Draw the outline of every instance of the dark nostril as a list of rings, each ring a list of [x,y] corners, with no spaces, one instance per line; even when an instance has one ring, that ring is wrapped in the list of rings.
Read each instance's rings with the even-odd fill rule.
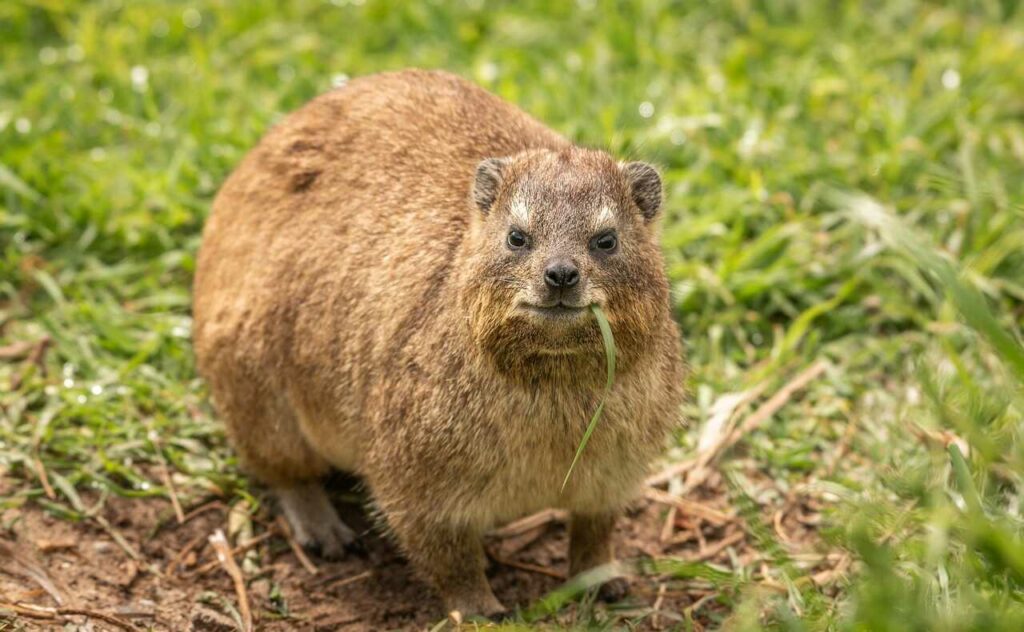
[[[579,281],[580,276],[578,270],[574,267],[569,267],[564,271],[563,282],[564,287],[571,287],[577,284]]]
[[[550,267],[545,270],[544,277],[545,282],[549,287],[556,288],[561,286],[561,276],[558,270],[554,267]]]
[[[577,284],[580,278],[579,272],[575,265],[565,262],[557,262],[547,266],[544,273],[544,279],[546,284],[552,288],[571,287]]]

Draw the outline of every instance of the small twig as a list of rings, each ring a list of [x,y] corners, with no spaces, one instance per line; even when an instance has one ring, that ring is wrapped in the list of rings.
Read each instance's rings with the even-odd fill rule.
[[[720,594],[716,591],[712,591],[705,595],[689,606],[684,609],[684,615],[688,620],[692,621],[693,615],[706,603],[710,600],[717,597]]]
[[[28,341],[20,341],[1,347],[0,348],[0,361],[10,361],[19,360],[28,356],[34,346],[39,343]]]
[[[242,621],[243,632],[253,632],[253,619],[243,575],[234,558],[230,547],[222,530],[218,528],[208,540],[216,552],[217,560],[232,579],[237,598]]]
[[[127,619],[147,619],[156,618],[156,611],[151,609],[147,610],[143,610],[130,606],[117,609],[117,615]]]
[[[34,364],[42,371],[45,370],[44,360],[46,352],[53,341],[49,336],[45,335],[37,341],[27,359],[29,363]]]
[[[78,615],[98,619],[110,624],[129,630],[135,630],[134,625],[130,622],[110,614],[84,608],[70,607],[57,608],[57,613],[63,616],[72,615]]]
[[[845,573],[852,561],[849,555],[844,554],[839,560],[835,567],[821,571],[812,575],[798,577],[792,580],[792,585],[799,587],[811,583],[818,587],[822,587],[845,575]],[[769,577],[763,568],[761,574],[763,578],[758,585],[780,592],[787,592],[790,586]]]
[[[12,612],[17,615],[35,619],[51,620],[57,618],[58,614],[56,613],[55,609],[49,608],[44,609],[38,606],[28,607],[6,602],[0,602],[0,612],[5,611]]]
[[[659,486],[667,483],[685,473],[689,475],[694,470],[701,470],[728,446],[728,439],[735,422],[736,415],[758,397],[766,386],[766,382],[762,382],[742,392],[722,394],[712,406],[710,415],[703,425],[698,443],[696,456],[686,461],[672,465],[647,480],[648,486]]]
[[[824,570],[811,576],[811,580],[815,585],[820,587],[828,584],[845,575],[846,571],[852,563],[852,559],[848,554],[844,554],[833,568]]]
[[[517,520],[490,532],[489,535],[500,538],[505,538],[517,536],[542,526],[557,522],[565,522],[568,518],[567,512],[563,510],[551,509],[547,509]]]
[[[947,430],[939,430],[926,428],[915,422],[910,422],[908,425],[909,430],[920,440],[927,445],[932,446],[938,446],[944,449],[948,449],[949,445],[954,444],[958,447],[963,456],[967,457],[970,453],[970,445],[963,439],[954,433]]]
[[[64,616],[84,616],[90,618],[97,619],[126,630],[137,630],[131,623],[113,615],[90,609],[75,607],[60,607],[54,608],[44,607],[27,604],[17,604],[6,602],[0,602],[0,608],[9,609],[19,615],[31,618],[49,620]]]
[[[722,433],[721,437],[700,454],[693,465],[688,468],[683,493],[698,487],[706,481],[711,471],[709,465],[743,437],[753,431],[780,410],[792,397],[795,393],[805,387],[827,369],[828,363],[824,360],[818,360],[787,383],[769,399],[742,421],[735,424],[730,431]],[[752,393],[759,394],[763,387],[762,383],[746,393],[747,398]]]
[[[114,541],[129,557],[138,562],[146,562],[143,558],[119,532],[111,525],[107,519],[100,515],[95,515],[91,518],[96,521],[111,537]]]
[[[665,543],[668,548],[671,548],[677,545],[683,544],[693,540],[697,540],[697,533],[699,532],[699,528],[696,529],[692,528],[687,528],[680,531],[677,531],[667,543]]]
[[[182,519],[182,523],[188,522],[197,516],[208,511],[216,509],[226,509],[224,503],[218,500],[215,500],[199,506],[185,514]]]
[[[46,495],[51,500],[56,500],[57,497],[55,492],[50,483],[49,478],[43,465],[37,454],[33,454],[32,459],[34,468]]]
[[[43,553],[47,553],[60,550],[73,549],[77,546],[77,540],[73,537],[69,536],[62,539],[47,539],[43,538],[35,540],[36,548]]]
[[[177,570],[184,561],[188,554],[206,540],[206,535],[200,534],[187,542],[183,548],[179,552],[170,563],[167,568],[170,576],[173,576],[177,574]]]
[[[698,544],[699,550],[703,550],[707,548],[707,542],[705,536],[703,532],[703,519],[698,517],[697,522],[694,528],[695,534],[696,539]]]
[[[372,569],[355,575],[339,578],[337,577],[333,580],[325,582],[321,584],[323,590],[338,588],[369,578],[373,575]]]
[[[775,511],[773,517],[773,524],[774,530],[780,541],[789,546],[793,544],[792,539],[785,532],[782,522],[783,519],[788,510],[788,507],[784,507]]]
[[[185,516],[178,498],[177,492],[166,463],[161,456],[160,470],[160,474],[163,482],[168,491],[169,497],[179,525],[185,523]]]
[[[179,526],[185,522],[185,517],[170,472],[159,433],[152,426],[152,420],[146,417],[145,422],[147,429],[147,436],[150,442],[153,453],[157,456],[159,473],[163,485],[166,490]]]
[[[678,509],[678,505],[672,504],[669,507],[665,520],[659,534],[659,543],[664,544],[670,541],[674,532],[675,522]]]
[[[722,526],[734,521],[735,516],[720,511],[698,502],[655,489],[650,488],[645,491],[645,496],[650,500],[678,508],[686,515],[698,516],[716,526]]]
[[[567,577],[565,573],[537,565],[505,559],[494,555],[492,550],[490,557],[499,564],[513,568],[540,574],[566,581]]]
[[[653,614],[651,620],[651,626],[655,629],[661,629],[661,620],[660,610],[664,601],[667,588],[666,583],[659,583],[656,598],[652,606]]]
[[[746,533],[742,531],[736,531],[705,549],[701,549],[693,556],[687,559],[692,562],[706,561],[712,559],[731,545],[735,544],[744,539]]]
[[[318,569],[303,551],[302,547],[295,539],[290,526],[284,516],[277,516],[277,522],[280,531],[301,564],[310,574],[315,575],[318,573]]]
[[[697,465],[697,459],[689,459],[673,464],[645,480],[647,485],[653,487],[659,487],[666,484],[672,479],[688,472]]]
[[[277,531],[271,527],[271,529],[233,548],[230,552],[232,556],[242,555],[264,541],[276,535]],[[213,570],[220,564],[218,560],[214,560],[184,575],[187,577],[191,577],[205,574]]]
[[[825,371],[828,367],[828,363],[824,360],[818,360],[791,380],[741,423],[730,437],[729,444],[735,443],[741,437],[751,432],[781,409],[792,397],[797,391],[801,390]]]
[[[536,527],[531,531],[526,532],[517,539],[508,537],[507,541],[511,541],[512,545],[503,544],[501,549],[505,555],[514,555],[534,544],[538,540],[544,536],[547,531],[548,526],[553,523]]]

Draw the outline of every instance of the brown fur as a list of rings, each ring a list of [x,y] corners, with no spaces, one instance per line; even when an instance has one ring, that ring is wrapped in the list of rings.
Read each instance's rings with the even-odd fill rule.
[[[457,77],[440,72],[406,71],[365,77],[316,99],[272,129],[224,184],[206,227],[195,282],[195,344],[198,362],[243,462],[252,473],[278,490],[283,507],[301,539],[336,554],[352,537],[324,501],[317,480],[333,466],[363,476],[386,522],[414,565],[439,589],[448,607],[469,614],[492,614],[501,610],[485,579],[480,533],[500,523],[552,505],[573,511],[572,573],[612,560],[611,524],[637,490],[679,416],[683,371],[678,330],[670,318],[668,290],[653,217],[661,200],[657,174],[637,162],[622,167],[603,152],[578,148],[507,103]],[[616,383],[599,425],[563,494],[559,487],[603,389],[605,362],[598,326],[585,305],[601,303],[610,320],[620,355]],[[553,294],[541,278],[555,255],[578,266],[581,282],[561,296],[584,307],[571,319],[539,316],[519,304],[546,302]],[[529,209],[530,248],[516,252],[506,245],[512,203]],[[618,252],[607,256],[593,251],[589,241],[602,208],[619,236]]]

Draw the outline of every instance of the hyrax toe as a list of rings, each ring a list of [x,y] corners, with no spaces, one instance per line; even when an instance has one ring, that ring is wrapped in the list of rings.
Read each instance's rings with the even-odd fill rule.
[[[292,530],[295,540],[307,550],[327,560],[335,560],[342,559],[348,549],[355,548],[357,540],[355,532],[342,521],[330,503],[322,487],[318,484],[304,484],[291,487],[278,489],[277,494],[283,512]]]
[[[334,561],[343,559],[347,552],[356,548],[356,535],[352,529],[335,517],[334,522],[328,521],[322,524],[308,525],[309,529],[302,538],[296,537],[300,544],[307,550],[325,560]]]

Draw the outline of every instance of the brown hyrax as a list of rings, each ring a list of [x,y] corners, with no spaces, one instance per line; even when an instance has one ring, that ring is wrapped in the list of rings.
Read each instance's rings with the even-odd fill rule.
[[[570,574],[613,561],[611,538],[616,517],[634,497],[679,417],[683,380],[680,334],[670,315],[669,290],[655,227],[663,190],[656,170],[640,162],[619,163],[605,152],[577,147],[513,106],[451,74],[414,70],[363,77],[312,101],[272,129],[222,186],[205,229],[195,280],[195,346],[198,362],[245,468],[273,488],[299,542],[329,556],[339,555],[355,536],[330,505],[320,480],[333,467],[365,479],[377,509],[409,560],[438,590],[448,609],[489,616],[505,610],[487,584],[481,534],[495,526],[549,506],[570,511]],[[599,423],[564,491],[561,484],[604,389],[607,363],[593,304],[606,312],[618,350],[616,379]],[[613,595],[625,586],[604,586]]]

